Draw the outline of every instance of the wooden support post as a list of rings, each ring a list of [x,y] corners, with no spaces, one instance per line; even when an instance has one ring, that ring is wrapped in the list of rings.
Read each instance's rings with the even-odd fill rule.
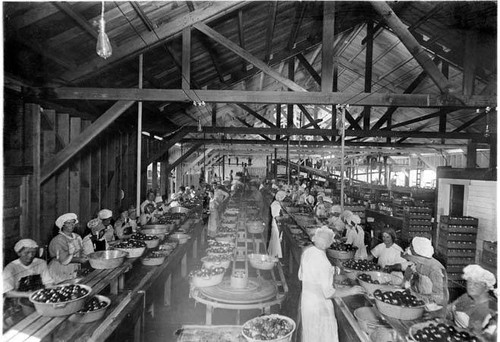
[[[152,188],[154,189],[158,189],[158,164],[155,160],[152,165]]]
[[[277,104],[279,105],[276,105],[276,127],[281,127],[281,105]],[[280,136],[278,133],[276,136],[276,140],[280,140]]]
[[[41,119],[40,106],[35,104],[27,104],[24,109],[26,115],[31,122],[32,144],[32,154],[31,158],[33,167],[33,175],[31,179],[30,192],[31,201],[30,205],[31,217],[29,221],[31,229],[30,228],[31,235],[35,241],[41,241],[45,242],[45,239],[41,240],[41,212],[41,196],[40,189],[41,161],[41,148],[42,144],[41,123]]]
[[[475,69],[477,65],[477,40],[478,36],[476,30],[467,30],[465,33],[465,49],[463,65],[464,65],[463,82],[463,95],[469,96],[474,94]]]
[[[322,59],[321,82],[321,92],[332,92],[333,82],[333,63],[334,43],[335,37],[334,33],[335,19],[335,1],[325,1],[323,5],[323,30]]]
[[[81,180],[80,170],[81,166],[81,157],[80,156],[73,158],[73,162],[69,166],[69,211],[77,214],[82,221],[82,209],[81,211],[82,206],[80,201],[81,197],[80,195],[82,187]],[[70,129],[69,133],[70,139],[77,137],[81,131],[81,118],[72,117],[70,120]]]
[[[56,181],[55,177],[50,177],[41,187],[41,236],[49,236],[53,232],[49,230],[54,227],[54,223],[57,216],[64,213],[56,213]],[[42,126],[42,148],[41,152],[42,162],[42,169],[46,165],[47,161],[52,159],[55,154],[56,148],[56,134],[54,130],[50,129],[43,129],[43,123]],[[55,123],[55,111],[44,109],[43,114],[47,119],[53,123]]]
[[[163,302],[164,306],[169,306],[171,305],[172,279],[172,274],[167,275],[167,279],[164,285],[164,300]]]
[[[67,213],[69,210],[69,172],[68,168],[63,168],[55,175],[56,189],[56,213]],[[70,119],[69,114],[59,114],[59,113],[55,115],[54,127],[56,134],[56,153],[58,145],[63,144],[62,149],[70,143]]]
[[[191,53],[191,28],[187,27],[182,30],[182,90],[188,90],[191,88],[190,84],[191,76],[190,71],[191,71],[190,67]]]
[[[365,75],[364,90],[366,94],[371,92],[372,79],[373,59],[373,20],[369,19],[367,23],[367,33],[365,65]],[[370,128],[371,107],[365,105],[363,115],[363,130],[369,130]]]
[[[87,152],[83,154],[80,163],[80,210],[79,210],[81,222],[85,222],[91,219],[91,191],[90,187],[91,181],[90,179],[91,175],[91,152]],[[81,130],[84,131],[91,124],[89,120],[81,120]]]
[[[477,143],[472,140],[468,140],[467,151],[467,168],[476,168],[477,158]]]
[[[493,170],[496,170],[497,166],[497,143],[496,138],[490,138],[490,149],[489,164],[489,168]]]

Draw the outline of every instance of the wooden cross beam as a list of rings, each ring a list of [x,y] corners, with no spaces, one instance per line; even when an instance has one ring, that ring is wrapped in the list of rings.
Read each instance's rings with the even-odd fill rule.
[[[204,144],[202,143],[195,143],[192,147],[181,156],[175,161],[171,164],[167,165],[165,173],[166,172],[167,174],[171,171],[193,153],[200,147]]]

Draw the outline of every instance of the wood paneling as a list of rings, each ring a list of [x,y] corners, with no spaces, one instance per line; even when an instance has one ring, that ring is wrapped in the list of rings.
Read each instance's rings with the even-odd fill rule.
[[[82,222],[86,222],[84,218],[82,217],[80,201],[81,183],[81,177],[80,173],[81,163],[81,158],[82,157],[78,156],[73,159],[69,166],[69,211],[77,214]],[[79,135],[81,131],[81,118],[70,118],[70,139],[73,139]]]
[[[80,209],[80,217],[82,222],[86,222],[92,218],[91,213],[91,151],[86,150],[83,154],[81,158],[80,165],[80,199],[79,203]],[[81,125],[81,131],[85,130],[91,124],[89,120],[82,120]]]
[[[68,168],[63,168],[55,175],[56,189],[56,212],[60,215],[69,212],[69,172]],[[62,146],[55,146],[60,147],[54,152],[58,152],[61,147],[64,148],[69,143],[70,139],[70,119],[68,114],[57,113],[55,119],[56,117],[56,134],[60,139],[59,143],[64,145]],[[76,213],[78,216],[78,210]]]
[[[40,203],[40,213],[41,217],[40,224],[40,237],[43,242],[49,242],[54,233],[54,223],[56,218],[64,212],[56,213],[56,209],[55,205],[56,201],[56,178],[52,177],[41,186]],[[42,138],[41,157],[42,165],[52,158],[55,154],[56,150],[56,134],[52,127],[46,127],[42,124],[41,140]],[[55,122],[56,111],[45,109],[43,115],[53,123]]]

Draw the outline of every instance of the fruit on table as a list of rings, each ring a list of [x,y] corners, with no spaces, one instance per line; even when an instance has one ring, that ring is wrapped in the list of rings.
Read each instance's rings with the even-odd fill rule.
[[[216,267],[208,269],[203,267],[200,269],[191,271],[189,274],[189,277],[197,277],[208,278],[221,274],[225,272],[225,268],[223,267]]]
[[[35,293],[32,298],[34,301],[42,303],[61,303],[80,298],[88,294],[88,290],[78,285],[72,285],[58,286],[57,287],[40,290]]]
[[[349,244],[334,242],[330,247],[330,249],[333,249],[339,251],[353,251],[357,248]]]
[[[382,284],[376,279],[372,279],[371,275],[363,273],[358,275],[358,279],[359,279],[368,283],[375,284]],[[389,284],[389,282],[385,283],[381,283],[384,285]]]
[[[146,247],[146,244],[142,241],[138,240],[128,239],[129,240],[122,241],[115,245],[113,245],[113,247],[118,248],[126,248],[124,249],[131,248],[137,248]]]
[[[293,327],[287,320],[282,319],[278,317],[262,317],[251,321],[247,323],[243,327],[243,331],[245,334],[247,336],[257,340],[268,340],[277,339],[285,336],[292,331]]]
[[[82,313],[83,313],[95,311],[99,309],[104,308],[108,305],[108,303],[104,301],[100,301],[97,297],[91,297],[93,298],[89,301],[87,301],[83,308],[77,312]]]
[[[443,323],[435,324],[432,323],[427,326],[413,333],[412,337],[415,341],[420,342],[434,341],[439,342],[443,341],[444,342],[476,342],[480,341],[478,338],[472,335],[465,331],[461,331],[457,330],[454,326]]]
[[[417,298],[416,296],[412,295],[409,289],[406,289],[402,291],[387,291],[383,292],[379,289],[376,289],[373,294],[375,298],[388,304],[400,306],[405,307],[414,307],[426,305],[424,301]]]
[[[134,240],[155,240],[159,239],[158,236],[152,235],[148,235],[140,233],[133,233],[130,238]]]
[[[235,248],[231,246],[221,246],[219,247],[211,247],[206,250],[208,254],[209,253],[214,253],[218,254],[231,253],[233,252]]]
[[[346,268],[362,271],[375,271],[380,270],[380,266],[376,264],[371,261],[365,260],[357,260],[351,259],[342,263],[342,265]]]
[[[171,253],[163,250],[159,250],[157,251],[152,251],[147,254],[145,258],[161,258],[166,257]]]

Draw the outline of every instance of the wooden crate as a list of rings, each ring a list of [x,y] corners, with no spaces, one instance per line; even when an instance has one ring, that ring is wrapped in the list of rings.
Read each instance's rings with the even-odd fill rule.
[[[463,217],[454,217],[446,216],[442,215],[441,217],[440,215],[440,222],[445,223],[452,225],[454,224],[457,225],[470,225],[477,226],[478,224],[478,219],[473,217],[467,217],[469,216]]]

